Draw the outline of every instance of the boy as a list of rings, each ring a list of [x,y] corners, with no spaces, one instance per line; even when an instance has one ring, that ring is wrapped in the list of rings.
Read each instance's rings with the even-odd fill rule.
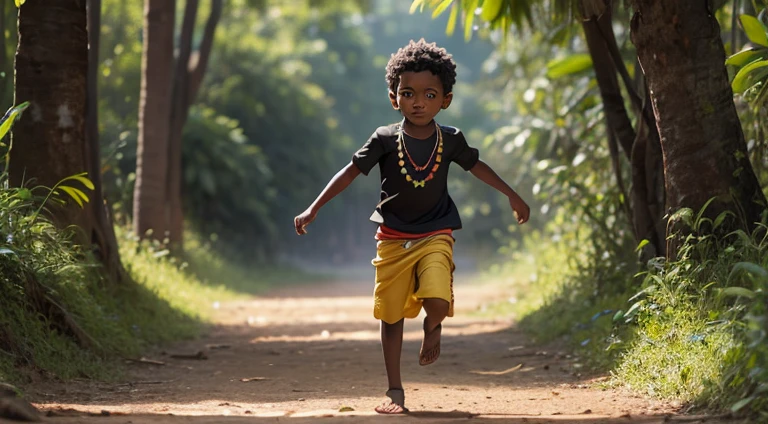
[[[400,372],[400,359],[403,337],[404,318],[415,318],[423,307],[427,315],[423,323],[424,336],[419,357],[420,366],[436,362],[440,353],[441,323],[447,316],[453,316],[453,231],[461,228],[459,213],[446,189],[449,163],[453,161],[482,181],[506,195],[519,223],[524,224],[529,218],[529,207],[489,166],[479,159],[479,150],[469,147],[462,133],[456,128],[439,125],[433,120],[440,110],[448,108],[452,99],[452,88],[456,80],[455,63],[445,50],[422,40],[412,42],[392,55],[386,68],[386,80],[389,86],[389,98],[394,109],[401,112],[403,119],[400,123],[378,128],[364,145],[353,156],[351,162],[335,175],[308,209],[294,219],[296,232],[301,235],[306,233],[305,227],[314,220],[320,208],[343,190],[361,173],[366,175],[378,163],[381,175],[382,195],[371,220],[380,224],[376,233],[377,255],[372,262],[376,271],[374,298],[374,318],[381,320],[381,339],[389,385],[386,395],[390,399],[375,409],[381,414],[398,414],[407,412]]]

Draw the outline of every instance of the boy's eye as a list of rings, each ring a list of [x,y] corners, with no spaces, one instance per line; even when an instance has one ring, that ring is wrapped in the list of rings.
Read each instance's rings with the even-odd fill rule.
[[[405,91],[407,92],[402,92],[400,93],[401,97],[410,97],[414,94],[411,92]]]
[[[433,99],[437,96],[433,93],[428,93],[427,92],[426,97],[430,99]]]

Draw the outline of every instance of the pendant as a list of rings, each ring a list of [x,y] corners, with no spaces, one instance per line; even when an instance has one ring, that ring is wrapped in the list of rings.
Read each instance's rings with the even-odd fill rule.
[[[421,181],[414,180],[413,183],[415,188],[422,187],[422,188],[425,187],[425,180],[421,180]]]

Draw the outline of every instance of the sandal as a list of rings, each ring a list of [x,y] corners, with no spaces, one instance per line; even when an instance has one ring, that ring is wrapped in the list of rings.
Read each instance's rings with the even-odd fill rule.
[[[419,365],[424,366],[434,363],[439,358],[440,352],[441,332],[442,324],[438,324],[431,332],[427,332],[426,327],[426,318],[425,318],[423,327],[424,331],[424,337],[419,355]],[[429,350],[425,350],[428,338],[434,338],[438,338],[436,342]]]
[[[375,411],[380,414],[404,414],[410,412],[404,405],[404,389],[391,389],[386,392],[386,396],[391,398],[375,408]]]

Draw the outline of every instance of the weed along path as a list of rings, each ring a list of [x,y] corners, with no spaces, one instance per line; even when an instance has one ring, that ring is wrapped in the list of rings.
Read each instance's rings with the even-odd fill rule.
[[[27,397],[44,413],[44,423],[299,423],[332,422],[366,423],[401,422],[606,423],[698,422],[695,417],[676,416],[675,405],[638,397],[621,390],[605,388],[605,377],[581,374],[580,362],[551,346],[534,346],[509,320],[472,317],[472,313],[482,304],[510,295],[493,286],[470,286],[468,276],[456,276],[457,315],[444,323],[441,358],[434,364],[423,368],[417,364],[422,327],[419,319],[407,321],[403,357],[403,372],[409,416],[377,416],[372,409],[384,399],[386,380],[379,341],[379,329],[371,314],[371,286],[367,282],[335,281],[278,289],[265,296],[220,305],[215,313],[216,325],[202,338],[147,353],[144,361],[132,363],[125,381],[113,383],[78,382],[63,384],[45,383],[28,388]],[[709,418],[707,422],[725,422]]]

